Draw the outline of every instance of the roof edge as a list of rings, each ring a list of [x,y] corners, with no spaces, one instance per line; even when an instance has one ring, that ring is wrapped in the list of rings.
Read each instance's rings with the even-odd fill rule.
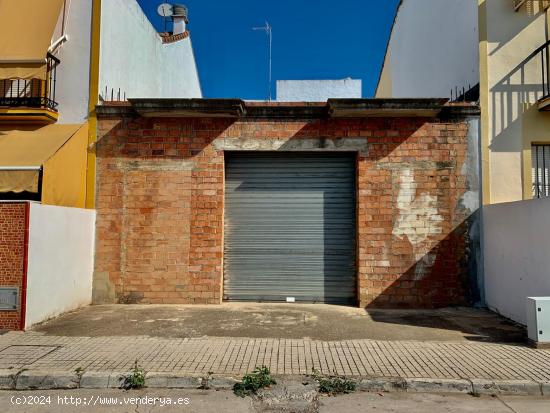
[[[249,102],[239,99],[141,99],[131,99],[127,102],[106,102],[96,107],[97,114],[101,117],[129,117],[133,116],[150,117],[212,117],[237,119],[244,118],[275,118],[288,119],[311,118],[356,118],[379,117],[400,117],[479,116],[479,105],[472,103],[449,103],[448,98],[416,98],[352,99],[330,99],[326,102]]]

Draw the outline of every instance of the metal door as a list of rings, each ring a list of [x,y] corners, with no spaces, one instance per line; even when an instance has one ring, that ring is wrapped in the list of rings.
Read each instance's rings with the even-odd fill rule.
[[[354,303],[356,299],[356,237],[355,156],[351,154],[255,153],[226,153],[226,164],[224,288],[224,298],[229,300],[325,302],[330,303]]]

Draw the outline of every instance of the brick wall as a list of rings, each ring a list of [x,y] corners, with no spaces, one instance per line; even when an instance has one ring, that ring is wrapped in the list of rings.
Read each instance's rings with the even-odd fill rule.
[[[97,235],[94,295],[95,302],[189,303],[220,303],[222,298],[223,275],[224,149],[256,150],[298,148],[301,141],[353,140],[354,144],[363,142],[366,149],[359,152],[357,169],[358,181],[358,301],[361,306],[386,307],[432,307],[467,303],[471,293],[468,281],[469,245],[468,220],[473,211],[464,206],[464,198],[470,189],[467,174],[468,124],[465,120],[446,120],[427,118],[315,119],[304,120],[291,119],[149,118],[125,117],[99,119],[97,194]]]
[[[26,211],[26,203],[0,203],[0,286],[17,286],[20,290],[19,296],[21,301],[22,293],[22,284],[24,273],[25,251]],[[21,303],[20,301],[18,311],[0,311],[0,329],[15,330],[20,329],[21,317]]]

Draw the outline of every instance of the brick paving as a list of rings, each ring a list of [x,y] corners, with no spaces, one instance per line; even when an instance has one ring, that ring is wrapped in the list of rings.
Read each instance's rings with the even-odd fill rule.
[[[274,374],[296,375],[310,373],[314,368],[326,374],[334,373],[351,376],[377,376],[386,377],[515,380],[550,381],[550,351],[534,349],[517,345],[457,342],[386,341],[366,340],[326,341],[279,339],[216,338],[197,338],[173,339],[137,336],[129,337],[74,337],[52,336],[34,332],[11,332],[0,336],[0,369],[28,369],[46,371],[73,371],[79,367],[87,371],[125,372],[129,370],[136,359],[146,371],[167,372],[181,374],[214,374],[238,376],[250,371],[256,366],[267,365]]]

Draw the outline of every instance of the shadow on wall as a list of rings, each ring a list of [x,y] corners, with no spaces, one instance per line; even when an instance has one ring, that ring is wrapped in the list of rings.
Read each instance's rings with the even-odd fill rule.
[[[540,53],[532,57],[528,58],[519,66],[495,85],[491,90],[491,104],[493,109],[491,117],[492,128],[491,143],[489,147],[492,151],[499,152],[518,152],[522,147],[523,143],[521,139],[522,133],[522,127],[520,119],[531,106],[535,104],[543,97],[542,74],[540,74],[541,79],[541,83],[525,83],[526,75],[526,68],[530,65],[537,65],[540,73]]]
[[[544,96],[543,77],[543,71],[548,72],[548,48],[537,52],[536,49],[543,45],[545,41],[546,19],[546,12],[538,11],[541,6],[529,0],[522,9],[508,18],[506,24],[495,25],[493,31],[500,30],[487,36],[490,44],[499,43],[489,54],[489,70],[497,70],[505,66],[510,59],[506,57],[506,53],[524,53],[522,61],[508,73],[499,80],[490,90],[490,102],[492,109],[491,122],[492,128],[490,150],[497,152],[517,152],[522,149],[523,143],[521,139],[522,133],[520,120],[526,110]],[[525,44],[520,42],[532,42],[532,50],[526,49]],[[534,35],[539,32],[539,42],[535,44]],[[498,7],[506,7],[506,14],[511,13],[507,4]],[[542,27],[534,27],[537,23]]]
[[[120,121],[100,120],[100,137],[98,145],[98,176],[96,270],[94,278],[94,302],[136,302],[151,303],[208,302],[188,298],[212,290],[221,290],[222,276],[216,265],[203,266],[204,258],[194,256],[197,249],[207,244],[221,269],[223,241],[219,235],[204,233],[209,219],[223,221],[224,151],[307,151],[339,150],[357,153],[357,242],[358,296],[369,307],[434,307],[469,303],[477,300],[474,248],[478,249],[478,239],[470,233],[478,218],[462,202],[463,193],[471,189],[462,171],[466,163],[467,137],[453,138],[452,131],[438,130],[438,140],[429,138],[433,120],[415,118],[291,120],[277,119],[245,119],[241,120],[202,118],[133,118]],[[177,209],[178,219],[170,216],[171,207]]]
[[[385,281],[370,281],[375,285],[380,285],[383,289],[382,293],[369,304],[366,308],[439,308],[451,305],[468,305],[480,301],[476,273],[476,258],[470,244],[473,240],[469,230],[476,225],[477,218],[477,212],[467,220],[463,222],[437,242],[427,242],[435,245],[427,251],[419,253],[414,249],[420,248],[411,243],[409,239],[394,239],[392,245],[400,252],[391,258],[397,262],[390,264],[399,267],[412,262],[409,267],[401,271],[395,276],[388,273],[388,278],[394,278],[390,285]]]

